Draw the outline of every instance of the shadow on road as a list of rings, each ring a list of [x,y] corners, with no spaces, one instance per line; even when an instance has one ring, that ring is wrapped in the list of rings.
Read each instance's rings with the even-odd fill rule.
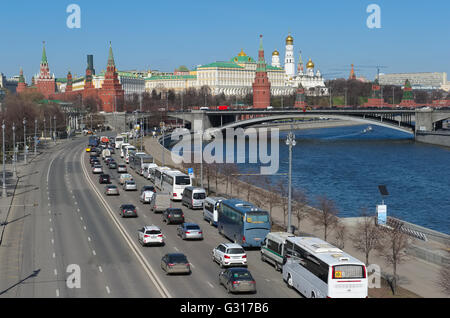
[[[3,291],[0,292],[0,296],[6,293],[10,290],[19,285],[23,283],[29,279],[35,277],[37,277],[41,270],[39,269],[34,271],[32,271],[34,272],[25,278],[16,283]]]

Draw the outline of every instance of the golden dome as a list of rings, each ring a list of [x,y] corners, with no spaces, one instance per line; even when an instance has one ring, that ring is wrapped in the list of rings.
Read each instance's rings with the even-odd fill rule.
[[[276,49],[274,52],[273,50],[272,56],[279,56],[279,53]]]
[[[306,66],[308,68],[314,68],[315,66],[311,59],[312,58],[310,58]]]
[[[241,51],[238,55],[239,56],[247,56],[245,52],[244,52],[242,48]]]
[[[293,40],[294,40],[292,36],[291,37],[290,33],[286,39],[286,45],[293,45]]]

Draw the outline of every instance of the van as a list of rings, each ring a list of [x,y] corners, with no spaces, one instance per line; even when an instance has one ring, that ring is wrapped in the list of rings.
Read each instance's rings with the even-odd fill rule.
[[[150,203],[150,211],[154,212],[155,213],[159,212],[161,213],[165,211],[167,209],[172,207],[172,204],[170,198],[170,193],[158,192],[153,195],[151,200]]]
[[[124,152],[125,161],[128,165],[129,163],[129,159],[130,155],[132,155],[133,151],[135,154],[136,150],[136,147],[132,146],[133,145],[129,145],[125,147],[125,154]]]
[[[203,207],[203,218],[207,221],[212,225],[217,226],[219,205],[221,201],[226,200],[226,198],[220,197],[207,197],[204,202]]]
[[[130,144],[125,142],[124,141],[121,145],[120,150],[120,157],[123,158],[124,158],[125,154],[125,147],[130,146]]]
[[[285,246],[286,240],[290,237],[295,237],[295,235],[291,233],[285,232],[269,232],[266,236],[261,247],[260,254],[261,252],[261,260],[264,262],[272,263],[277,271],[281,271],[283,265],[283,261],[285,254]]]
[[[183,190],[182,197],[182,204],[190,208],[191,209],[199,208],[203,208],[203,204],[206,197],[206,193],[205,189],[197,187],[189,186]]]
[[[143,173],[144,178],[148,179],[146,180],[151,180],[153,183],[153,179],[151,179],[151,177],[154,171],[154,169],[158,167],[158,165],[154,163],[151,163],[146,165],[144,170]]]

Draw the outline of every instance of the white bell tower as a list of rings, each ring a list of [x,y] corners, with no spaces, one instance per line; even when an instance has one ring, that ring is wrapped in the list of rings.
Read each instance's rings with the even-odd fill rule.
[[[285,72],[288,78],[295,76],[295,60],[294,55],[293,38],[289,33],[288,37],[286,39],[286,48],[285,59],[285,63],[284,68],[285,66]]]

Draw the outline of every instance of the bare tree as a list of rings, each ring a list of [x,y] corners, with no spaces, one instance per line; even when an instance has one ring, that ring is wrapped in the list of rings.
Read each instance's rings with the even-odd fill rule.
[[[288,207],[289,203],[288,198],[288,189],[283,180],[281,180],[277,183],[278,189],[278,193],[280,194],[279,205],[282,209],[283,213],[283,225],[287,227],[286,219],[288,212]]]
[[[379,254],[384,258],[387,263],[393,267],[393,276],[390,282],[393,293],[394,295],[396,293],[397,283],[398,278],[397,271],[397,266],[401,263],[407,260],[406,250],[409,245],[409,241],[408,236],[402,229],[404,223],[397,221],[399,222],[390,222],[391,226],[388,228],[383,228],[382,233],[380,244],[378,247]]]
[[[306,194],[302,191],[297,189],[293,189],[292,192],[292,212],[295,217],[296,217],[297,221],[297,227],[298,231],[300,231],[300,227],[302,220],[304,220],[308,215],[308,214],[305,210],[305,208],[307,204],[307,199]]]
[[[324,232],[324,239],[326,242],[327,238],[328,231],[336,227],[338,220],[337,216],[338,212],[334,202],[330,199],[329,199],[324,195],[318,196],[318,200],[320,212],[312,214],[312,220],[314,224],[319,226],[323,226]]]
[[[379,248],[381,234],[379,229],[376,224],[375,220],[375,216],[368,213],[366,209],[362,209],[360,215],[360,219],[357,224],[355,233],[350,235],[352,239],[353,245],[354,248],[364,253],[365,257],[366,265],[369,265],[369,254],[375,249]]]
[[[338,222],[335,229],[335,244],[338,248],[343,249],[345,248],[345,244],[346,234],[347,229],[345,225],[340,222]]]
[[[262,203],[266,206],[268,206],[269,214],[271,221],[272,219],[272,214],[273,208],[279,204],[280,198],[279,194],[277,192],[276,186],[272,185],[267,177],[265,177],[265,184],[268,185],[268,189],[264,191],[264,190],[260,193]]]

